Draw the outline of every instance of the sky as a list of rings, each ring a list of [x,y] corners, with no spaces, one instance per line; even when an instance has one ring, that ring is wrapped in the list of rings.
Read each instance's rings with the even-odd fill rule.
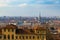
[[[60,0],[0,0],[0,16],[39,16],[40,13],[41,15],[42,16],[50,17],[53,16],[59,16],[60,18]]]

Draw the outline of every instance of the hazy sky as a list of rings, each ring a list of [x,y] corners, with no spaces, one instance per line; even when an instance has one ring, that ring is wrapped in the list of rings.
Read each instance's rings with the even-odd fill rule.
[[[60,16],[60,0],[0,0],[0,16],[38,16],[39,14],[40,12],[41,14],[41,16]]]

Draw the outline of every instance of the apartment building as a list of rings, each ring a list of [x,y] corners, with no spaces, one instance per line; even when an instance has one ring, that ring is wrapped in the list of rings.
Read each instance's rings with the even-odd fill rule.
[[[6,27],[4,27],[0,28],[0,40],[46,40],[46,29],[42,27],[38,27],[36,26],[35,28],[31,29],[18,29],[16,25],[15,25],[9,24],[11,25],[6,25]]]

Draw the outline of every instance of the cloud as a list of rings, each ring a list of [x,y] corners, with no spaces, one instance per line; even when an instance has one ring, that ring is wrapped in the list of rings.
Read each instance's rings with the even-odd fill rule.
[[[7,7],[12,5],[10,5],[8,4],[14,1],[17,1],[15,0],[0,0],[0,7]]]
[[[4,6],[5,7],[10,7],[8,6],[13,7],[25,7],[31,4],[60,4],[60,0],[0,0],[0,7]]]
[[[7,3],[12,2],[17,0],[0,0],[0,3]]]
[[[24,4],[19,4],[18,7],[25,7],[29,4],[26,3],[22,3]]]
[[[0,7],[15,7],[15,6],[7,4],[8,3],[0,3]]]
[[[60,0],[36,0],[35,3],[40,4],[60,4]]]
[[[60,1],[56,0],[58,1],[53,2],[56,4],[60,4]]]
[[[4,7],[8,6],[8,4],[0,4],[0,7]]]
[[[25,3],[22,4],[18,4],[21,6],[17,7],[8,7],[4,8],[6,7],[0,9],[0,13],[2,13],[0,15],[5,16],[38,16],[39,12],[41,12],[41,15],[44,16],[53,16],[58,15],[59,17],[60,9],[58,7],[60,6],[58,5],[47,5],[43,4],[45,5],[39,4],[32,4],[30,7],[29,4]],[[24,5],[24,6],[23,7],[23,5]],[[26,7],[27,6],[29,7]],[[57,8],[58,8],[58,9],[57,10]],[[2,9],[2,10],[1,11],[1,9]]]

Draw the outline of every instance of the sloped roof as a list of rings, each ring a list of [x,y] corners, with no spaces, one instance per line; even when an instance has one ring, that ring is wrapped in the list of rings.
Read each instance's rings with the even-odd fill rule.
[[[34,26],[33,29],[38,30],[46,30],[46,28],[45,27],[41,27],[39,24],[38,26]]]
[[[16,29],[18,27],[15,25],[11,24],[10,25],[6,25],[6,26],[2,28],[4,29]]]
[[[33,34],[34,33],[32,29],[28,30],[30,29],[16,29],[16,34]]]

